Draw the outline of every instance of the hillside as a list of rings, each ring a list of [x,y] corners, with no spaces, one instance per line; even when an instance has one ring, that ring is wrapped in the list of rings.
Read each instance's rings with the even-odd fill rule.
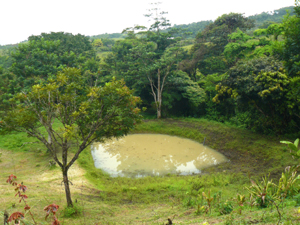
[[[274,10],[274,11],[263,12],[259,14],[257,14],[247,17],[247,18],[255,20],[255,28],[265,28],[272,23],[280,23],[282,19],[287,13],[288,10],[290,13],[290,15],[295,15],[294,14],[293,10],[294,6],[289,6],[291,7],[286,7]],[[184,33],[189,32],[187,33],[191,33],[185,37],[192,38],[193,38],[200,32],[209,24],[213,22],[214,21],[208,20],[207,21],[203,21],[195,22],[187,24],[175,24],[171,27],[168,29],[177,28],[175,29],[180,29],[183,31],[181,35],[177,35],[175,36],[180,36]],[[94,35],[89,37],[93,40],[93,39],[110,38],[108,39],[115,38],[123,38],[126,36],[123,34],[119,33],[115,33],[109,34],[105,33],[105,34]]]

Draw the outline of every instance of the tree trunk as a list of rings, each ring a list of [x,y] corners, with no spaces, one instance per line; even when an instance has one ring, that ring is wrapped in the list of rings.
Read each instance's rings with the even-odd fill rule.
[[[67,203],[67,207],[73,207],[73,203],[72,202],[70,190],[69,186],[68,173],[67,175],[68,170],[67,169],[63,169],[63,180],[65,188],[66,197]]]
[[[161,110],[162,100],[161,93],[158,89],[157,98],[158,98],[157,101],[157,119],[160,119],[161,117]]]
[[[161,109],[158,108],[157,111],[157,119],[160,119],[161,117]]]
[[[161,106],[162,98],[161,93],[162,95],[161,91],[161,87],[160,74],[160,69],[158,69],[158,78],[157,93],[157,106],[156,104],[157,110],[157,119],[160,119],[161,117]]]

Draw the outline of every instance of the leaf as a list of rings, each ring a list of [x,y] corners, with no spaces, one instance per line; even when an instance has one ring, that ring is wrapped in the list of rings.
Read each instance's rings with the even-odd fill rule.
[[[258,185],[254,182],[256,181],[250,180],[252,184],[252,185],[256,186]]]
[[[26,211],[29,210],[31,207],[27,205],[24,207],[25,212]]]
[[[51,211],[54,216],[57,210],[58,210],[59,206],[55,204],[51,204],[47,206],[44,208],[44,211],[48,212],[47,213],[46,217],[45,218],[46,220],[49,215]]]
[[[12,184],[13,186],[16,185],[16,182],[12,181],[17,178],[15,175],[11,174],[8,178],[6,182]]]
[[[295,145],[291,143],[292,144],[288,144],[289,148],[294,151],[297,152],[298,150],[298,149]]]
[[[7,221],[8,222],[9,222],[19,219],[19,218],[22,219],[24,218],[24,214],[20,212],[15,212],[11,214]]]
[[[286,141],[280,141],[280,143],[285,144],[294,144],[292,142]]]
[[[295,140],[294,144],[296,147],[297,148],[298,148],[299,142],[299,138]]]

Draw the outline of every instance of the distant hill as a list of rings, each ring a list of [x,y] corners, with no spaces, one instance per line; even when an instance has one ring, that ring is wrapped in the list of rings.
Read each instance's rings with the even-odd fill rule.
[[[255,29],[258,28],[263,28],[267,27],[272,23],[278,23],[282,21],[283,16],[287,14],[287,11],[290,11],[290,15],[294,15],[294,14],[293,10],[294,6],[289,6],[291,7],[286,7],[275,10],[274,11],[264,12],[247,17],[256,21],[255,26],[256,24]],[[190,34],[186,37],[191,38],[193,38],[200,32],[209,24],[213,22],[212,20],[206,20],[208,21],[203,21],[195,22],[188,24],[173,25],[170,29],[173,28],[182,29],[184,33],[185,32],[190,32]],[[125,36],[124,34],[118,33],[109,34],[105,33],[107,34],[94,35],[89,37],[93,40],[94,39],[109,38],[107,39],[118,38],[124,38]]]
[[[268,12],[264,12],[247,17],[256,21],[256,28],[266,28],[272,23],[280,23],[282,20],[283,16],[287,14],[287,11],[289,11],[291,16],[294,15],[294,11],[293,10],[294,6],[292,6],[288,7],[280,8],[280,9]]]
[[[87,37],[90,37],[91,40],[98,39],[112,39],[117,38],[115,39],[121,38],[125,38],[123,37],[127,36],[121,33],[110,33],[112,34],[104,33],[106,34],[102,34],[90,36]]]
[[[212,20],[207,20],[209,21],[192,22],[194,23],[186,24],[176,25],[176,24],[171,27],[172,28],[182,29],[183,31],[184,32],[191,33],[187,36],[192,38],[196,37],[196,35],[200,32],[209,24],[213,22]]]
[[[8,49],[16,47],[18,44],[12,44],[14,45],[10,44],[8,45],[0,45],[0,50],[8,50]]]

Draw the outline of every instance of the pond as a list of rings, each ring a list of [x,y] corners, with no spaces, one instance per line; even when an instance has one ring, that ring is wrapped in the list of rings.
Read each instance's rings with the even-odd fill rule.
[[[92,154],[94,161],[95,167],[99,168],[108,173],[113,177],[119,176],[132,177],[155,176],[162,176],[168,174],[173,174],[188,175],[201,173],[201,169],[216,165],[223,162],[227,161],[226,157],[214,150],[197,142],[187,139],[174,136],[155,134],[133,134],[117,139],[110,140],[104,143],[94,143],[92,147]]]

